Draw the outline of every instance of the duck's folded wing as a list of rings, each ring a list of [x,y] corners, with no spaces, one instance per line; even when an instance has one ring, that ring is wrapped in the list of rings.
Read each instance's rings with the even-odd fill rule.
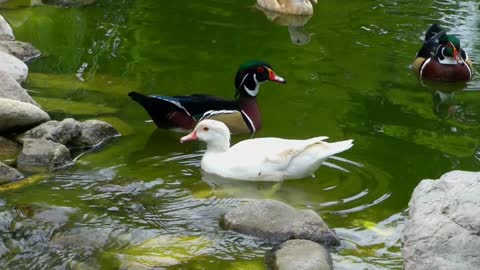
[[[281,144],[277,144],[276,147],[269,151],[270,153],[267,154],[264,161],[264,166],[267,166],[276,170],[282,170],[287,168],[292,160],[297,156],[303,152],[308,148],[320,144],[328,144],[323,141],[329,138],[327,137],[321,137],[317,137],[306,140],[284,140],[288,143]]]
[[[215,111],[219,112],[238,111],[238,107],[235,102],[223,99],[218,97],[207,95],[193,94],[195,95],[179,96],[172,96],[174,97],[155,95],[151,97],[153,97],[172,103],[180,109],[184,111],[189,115],[197,120],[204,118],[205,114],[210,112],[210,113]]]

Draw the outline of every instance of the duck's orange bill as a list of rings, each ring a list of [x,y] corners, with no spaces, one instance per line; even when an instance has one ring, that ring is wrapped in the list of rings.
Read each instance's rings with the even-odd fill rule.
[[[454,46],[453,49],[453,55],[454,59],[458,62],[456,63],[460,63],[459,55],[458,51]]]
[[[274,71],[269,68],[268,70],[269,72],[269,78],[268,80],[281,83],[286,83],[287,81],[283,78],[277,75]]]
[[[198,137],[196,131],[193,131],[193,132],[185,136],[184,136],[180,139],[180,143],[184,143],[185,142],[198,140]]]

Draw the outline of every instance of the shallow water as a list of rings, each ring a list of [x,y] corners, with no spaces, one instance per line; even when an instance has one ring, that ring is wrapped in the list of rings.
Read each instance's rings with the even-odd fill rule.
[[[225,210],[253,198],[271,198],[318,212],[343,240],[343,247],[333,252],[336,269],[402,269],[399,239],[411,193],[421,179],[436,178],[451,170],[479,170],[480,81],[476,78],[464,87],[422,85],[408,68],[430,23],[439,22],[460,36],[464,47],[474,59],[480,50],[478,3],[474,1],[341,1],[321,0],[316,7],[315,14],[302,29],[275,24],[248,1],[193,1],[99,0],[97,4],[86,8],[66,9],[47,7],[17,7],[0,10],[14,28],[17,39],[30,42],[43,52],[43,57],[30,64],[30,74],[26,87],[54,118],[103,119],[117,126],[124,136],[102,148],[79,156],[75,166],[37,180],[28,186],[2,192],[1,210],[15,217],[13,234],[1,234],[9,252],[0,252],[0,264],[15,269],[115,269],[120,266],[157,265],[178,269],[263,269],[263,256],[272,244],[219,229],[218,218]],[[203,146],[192,144],[182,145],[177,142],[181,135],[156,129],[144,111],[125,95],[130,91],[171,95],[197,92],[232,97],[234,73],[241,62],[258,59],[269,62],[276,72],[288,80],[287,85],[263,84],[259,98],[265,127],[255,135],[297,138],[325,135],[334,140],[355,139],[355,147],[339,156],[362,165],[330,160],[335,166],[321,166],[314,179],[293,180],[281,183],[224,181],[202,176],[198,168]],[[249,136],[235,136],[234,143]],[[160,247],[151,252],[149,245]]]

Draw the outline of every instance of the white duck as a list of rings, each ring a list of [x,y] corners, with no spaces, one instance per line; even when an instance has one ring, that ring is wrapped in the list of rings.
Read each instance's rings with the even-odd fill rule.
[[[257,0],[257,4],[260,8],[281,13],[295,15],[313,15],[313,7],[312,3],[317,3],[317,0]]]
[[[227,126],[221,122],[214,120],[203,120],[197,124],[193,132],[181,138],[180,142],[199,140],[207,143],[207,149],[201,161],[201,167],[205,172],[227,178],[242,180],[254,180],[277,181],[302,178],[312,175],[326,159],[333,155],[344,151],[352,147],[353,140],[348,140],[332,143],[323,142],[328,137],[317,137],[305,140],[292,140],[277,138],[261,138],[244,140],[230,147],[230,132]]]

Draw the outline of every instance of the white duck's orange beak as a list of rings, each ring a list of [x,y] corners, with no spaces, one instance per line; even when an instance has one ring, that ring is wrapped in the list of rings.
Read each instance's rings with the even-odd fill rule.
[[[180,143],[184,143],[185,142],[198,140],[197,132],[195,131],[193,131],[193,132],[185,136],[184,136],[180,139]]]

